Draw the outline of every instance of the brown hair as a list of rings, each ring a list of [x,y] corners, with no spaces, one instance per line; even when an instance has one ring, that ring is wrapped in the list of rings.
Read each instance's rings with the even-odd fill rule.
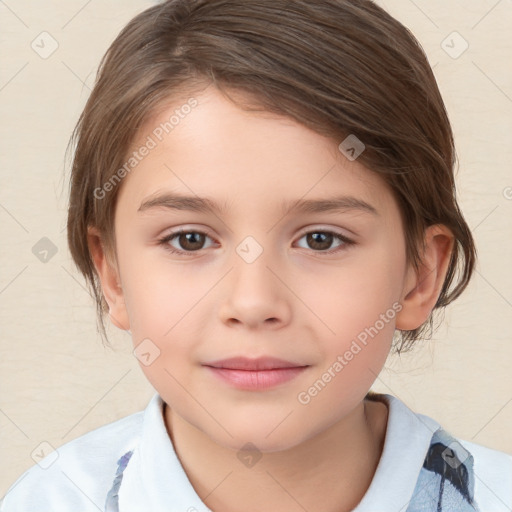
[[[408,261],[418,269],[425,227],[438,223],[446,225],[454,234],[455,242],[446,278],[434,309],[442,308],[460,295],[469,282],[476,261],[476,251],[471,233],[457,204],[454,177],[456,158],[451,127],[436,81],[422,48],[409,30],[370,0],[168,0],[139,13],[119,34],[101,60],[95,85],[70,139],[76,145],[71,174],[67,231],[72,258],[94,292],[101,332],[106,337],[103,316],[108,309],[87,243],[87,227],[94,226],[100,230],[109,261],[116,261],[114,222],[115,205],[120,186],[114,188],[102,199],[95,194],[125,163],[128,150],[139,128],[166,103],[188,96],[212,84],[234,102],[227,91],[241,92],[254,103],[252,108],[290,117],[317,132],[340,142],[349,134],[355,135],[366,146],[358,161],[381,176],[390,187],[399,206],[404,225]],[[415,330],[399,332],[400,344],[394,347],[397,352],[408,350],[426,330],[432,331],[433,319],[431,314],[428,321]]]

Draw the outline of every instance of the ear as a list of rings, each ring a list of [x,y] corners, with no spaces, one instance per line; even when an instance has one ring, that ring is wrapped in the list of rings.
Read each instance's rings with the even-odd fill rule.
[[[122,288],[120,282],[118,269],[114,267],[108,260],[104,247],[101,234],[97,228],[90,226],[88,228],[88,246],[97,272],[100,279],[103,294],[109,307],[109,315],[112,322],[121,330],[129,330],[130,325]]]
[[[438,224],[428,227],[425,231],[425,248],[421,257],[421,264],[417,272],[410,264],[404,283],[403,293],[400,301],[402,308],[396,317],[396,328],[400,330],[413,330],[419,327],[427,320],[437,301],[442,288],[449,264],[454,244],[454,237],[450,229],[443,225]]]

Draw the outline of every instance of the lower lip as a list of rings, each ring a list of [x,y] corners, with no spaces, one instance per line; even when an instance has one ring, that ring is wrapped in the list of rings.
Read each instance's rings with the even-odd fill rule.
[[[210,371],[220,378],[237,388],[247,390],[262,390],[271,388],[292,380],[304,371],[307,367],[280,368],[268,370],[260,370],[256,371],[218,368],[206,366]]]

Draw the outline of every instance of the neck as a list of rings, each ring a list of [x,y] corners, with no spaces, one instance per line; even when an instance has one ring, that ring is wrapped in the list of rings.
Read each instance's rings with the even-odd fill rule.
[[[168,431],[179,459],[195,491],[213,512],[254,512],[264,510],[278,510],[282,512],[306,510],[310,512],[340,512],[353,510],[363,497],[369,487],[382,453],[387,423],[387,405],[378,401],[364,400],[346,417],[326,430],[298,445],[287,450],[262,454],[262,458],[253,467],[246,467],[238,460],[236,451],[217,444],[206,434],[191,425],[166,406],[164,414]]]

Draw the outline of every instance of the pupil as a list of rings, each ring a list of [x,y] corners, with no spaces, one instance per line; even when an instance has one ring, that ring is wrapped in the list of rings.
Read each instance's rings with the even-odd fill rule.
[[[189,250],[192,249],[197,249],[198,247],[193,245],[197,244],[201,245],[201,240],[203,236],[199,233],[187,233],[183,235],[185,239],[185,243],[181,243],[182,247]],[[199,237],[199,241],[195,239]]]
[[[332,238],[333,238],[332,234],[326,233],[314,233],[308,235],[308,243],[314,248],[324,249],[328,249],[332,242]],[[324,245],[322,247],[322,242]],[[326,242],[328,244],[325,246]],[[323,238],[323,242],[322,241]]]

